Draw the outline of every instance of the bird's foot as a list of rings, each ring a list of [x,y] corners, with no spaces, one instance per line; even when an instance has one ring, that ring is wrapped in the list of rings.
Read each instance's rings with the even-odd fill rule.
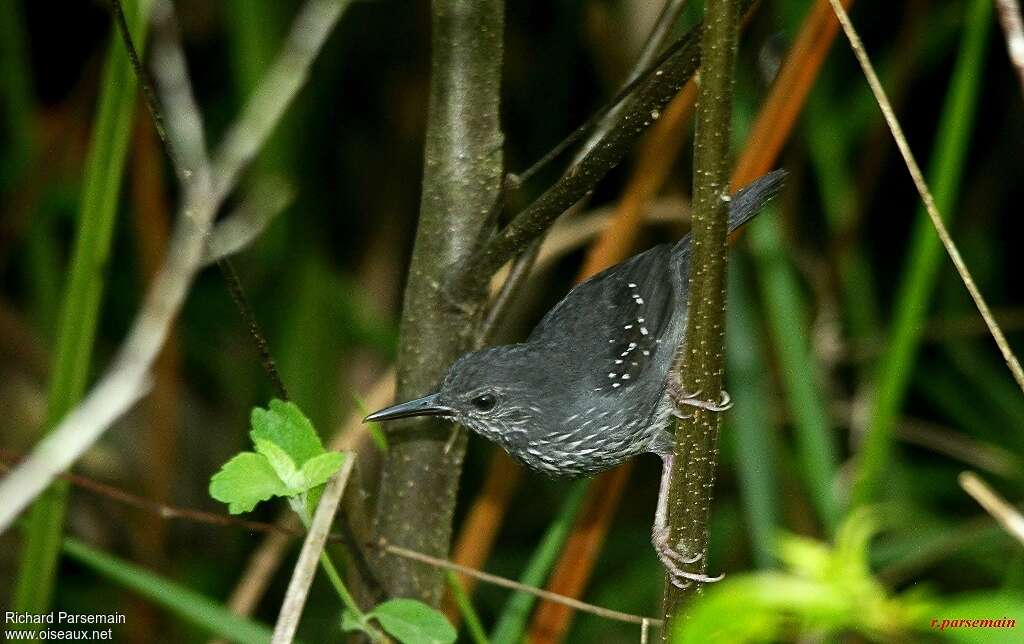
[[[678,544],[679,549],[673,548],[669,543],[669,530],[666,528],[655,532],[653,541],[655,549],[659,559],[665,568],[673,585],[681,589],[688,588],[693,582],[710,583],[717,582],[724,578],[724,573],[713,577],[700,573],[696,573],[684,570],[683,566],[691,565],[700,561],[705,556],[701,553],[689,556],[680,551],[686,549],[682,543]]]
[[[668,394],[673,404],[673,416],[683,419],[690,418],[691,414],[685,414],[682,407],[698,408],[713,412],[721,412],[730,409],[733,405],[731,398],[727,391],[722,390],[720,400],[716,402],[701,399],[699,390],[692,393],[686,393],[675,379],[669,379],[670,384]]]

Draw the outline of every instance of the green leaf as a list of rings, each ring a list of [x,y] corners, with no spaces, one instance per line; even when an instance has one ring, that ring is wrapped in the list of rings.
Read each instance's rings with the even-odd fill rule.
[[[570,484],[570,489],[556,515],[531,555],[529,560],[518,581],[527,586],[543,586],[563,547],[581,507],[588,488],[588,481],[583,478]],[[490,639],[495,644],[518,644],[524,640],[529,618],[536,601],[536,597],[524,592],[517,592],[508,599],[493,628]]]
[[[341,629],[345,632],[367,632],[366,628],[355,613],[347,608],[343,610],[341,620]]]
[[[234,514],[251,511],[256,504],[269,499],[274,496],[286,496],[292,493],[281,480],[265,456],[250,452],[242,452],[223,465],[220,470],[210,480],[209,493],[213,498],[229,504],[229,513]]]
[[[840,525],[833,545],[795,536],[782,536],[778,550],[780,560],[789,570],[734,576],[710,588],[688,608],[687,619],[677,624],[672,644],[685,644],[710,641],[745,642],[779,641],[785,633],[822,637],[852,630],[870,641],[907,641],[907,632],[926,629],[935,607],[920,593],[912,591],[897,595],[889,593],[871,573],[868,563],[870,537],[876,532],[876,522],[869,508],[861,508],[847,515]]]
[[[257,452],[266,458],[276,474],[286,487],[294,493],[298,493],[306,490],[302,476],[295,463],[286,451],[273,442],[263,439],[254,439],[255,447]]]
[[[305,483],[306,489],[318,486],[327,482],[340,468],[345,459],[344,455],[338,452],[327,452],[307,461],[301,468],[301,474]]]
[[[300,469],[309,460],[324,453],[324,448],[311,422],[294,403],[274,399],[270,401],[269,409],[254,408],[251,415],[252,430],[249,435],[255,443],[259,440],[265,440],[273,443],[282,449]]]
[[[449,644],[456,640],[456,632],[440,612],[421,602],[409,599],[393,599],[378,605],[367,616],[377,620],[386,632],[403,644]]]
[[[474,644],[490,644],[480,618],[458,576],[453,570],[447,570],[446,575],[446,580],[450,591],[463,618],[468,633]]]

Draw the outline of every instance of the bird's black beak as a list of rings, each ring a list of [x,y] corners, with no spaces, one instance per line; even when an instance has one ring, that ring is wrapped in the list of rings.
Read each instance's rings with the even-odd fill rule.
[[[373,422],[393,420],[402,418],[420,416],[449,416],[453,414],[453,410],[438,403],[439,394],[435,393],[421,398],[388,407],[370,414],[364,418],[362,422]]]

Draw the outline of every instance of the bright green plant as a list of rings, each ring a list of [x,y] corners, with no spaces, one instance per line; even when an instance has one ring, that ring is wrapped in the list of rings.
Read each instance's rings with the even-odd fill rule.
[[[256,408],[251,412],[251,436],[256,452],[241,452],[228,461],[211,479],[209,490],[212,497],[229,505],[229,510],[233,515],[250,511],[260,502],[275,497],[285,497],[304,523],[308,524],[323,486],[340,468],[346,457],[342,454],[325,450],[310,421],[295,404],[274,399],[268,409]]]
[[[977,596],[944,598],[927,597],[920,590],[891,594],[872,573],[869,566],[869,543],[877,528],[870,510],[860,509],[849,514],[841,524],[833,545],[796,535],[783,535],[778,540],[777,555],[786,570],[735,576],[711,587],[691,608],[687,620],[679,622],[672,641],[676,644],[712,641],[745,642],[767,642],[827,638],[842,633],[855,633],[870,641],[912,641],[921,631],[962,641],[989,641],[982,638],[1001,637],[1007,633],[990,630],[941,630],[934,625],[935,617],[991,614],[997,617],[1021,617],[1005,606],[1013,606],[1007,593],[985,593],[982,602]],[[1017,598],[1017,613],[1024,608]]]
[[[398,598],[381,603],[366,614],[361,622],[352,611],[344,611],[342,619],[342,629],[349,632],[362,631],[373,636],[373,631],[367,629],[366,620],[373,619],[391,636],[405,644],[445,644],[456,641],[456,632],[442,614],[424,603],[410,599]]]
[[[254,408],[251,414],[251,439],[256,451],[239,453],[226,462],[210,481],[209,492],[213,498],[228,504],[230,513],[237,514],[250,511],[259,503],[275,497],[284,498],[308,528],[325,484],[340,469],[346,458],[345,454],[325,450],[311,422],[296,404],[274,399],[267,409]],[[446,644],[455,641],[456,632],[440,612],[421,602],[407,599],[388,600],[365,612],[358,607],[330,559],[323,552],[320,563],[344,605],[341,628],[346,631],[362,631],[374,641],[385,641],[382,631],[404,644]]]

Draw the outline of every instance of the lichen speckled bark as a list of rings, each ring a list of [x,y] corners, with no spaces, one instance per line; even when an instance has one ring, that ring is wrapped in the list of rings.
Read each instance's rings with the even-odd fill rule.
[[[471,345],[476,316],[484,297],[483,291],[471,294],[468,308],[454,306],[441,287],[451,271],[477,249],[493,224],[492,212],[499,197],[503,175],[502,144],[499,117],[504,18],[503,0],[433,0],[431,80],[420,217],[405,295],[398,360],[397,400],[405,400],[429,393],[439,382],[450,363]],[[383,464],[375,521],[376,536],[391,543],[436,556],[447,556],[457,487],[465,446],[464,435],[445,453],[452,426],[442,420],[420,419],[396,424],[389,432],[390,447]],[[377,561],[379,577],[391,595],[418,598],[433,604],[440,602],[443,578],[439,569],[383,554]]]
[[[692,247],[688,303],[688,327],[684,341],[681,380],[685,391],[700,392],[703,398],[715,399],[721,390],[724,361],[724,344],[726,244],[729,184],[731,119],[734,68],[740,9],[740,0],[708,0],[702,45],[703,57],[696,115]],[[695,408],[690,418],[677,423],[674,468],[670,485],[669,515],[672,543],[682,544],[684,552],[694,555],[706,553],[708,523],[715,473],[720,414]],[[696,582],[684,591],[667,582],[663,606],[666,623],[664,641],[671,637],[673,621],[682,603],[700,587]],[[702,557],[688,568],[693,573],[704,573],[706,558]]]

